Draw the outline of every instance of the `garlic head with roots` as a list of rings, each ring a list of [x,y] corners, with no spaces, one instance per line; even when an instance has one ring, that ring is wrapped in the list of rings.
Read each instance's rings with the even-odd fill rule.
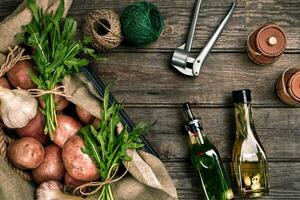
[[[38,103],[36,99],[29,94],[26,90],[18,89],[11,90],[0,86],[0,114],[4,124],[9,128],[21,128],[26,126],[30,120],[34,118],[36,116],[38,107]]]
[[[87,199],[83,198],[77,196],[64,194],[62,191],[63,187],[59,182],[51,180],[43,183],[37,188],[36,193],[36,200],[85,200]]]

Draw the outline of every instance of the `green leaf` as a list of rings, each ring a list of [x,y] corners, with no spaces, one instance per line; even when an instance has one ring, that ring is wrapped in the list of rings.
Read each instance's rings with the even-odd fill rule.
[[[27,0],[27,6],[31,11],[34,18],[38,23],[40,20],[38,12],[38,8],[36,2],[36,0]]]
[[[71,72],[73,68],[75,68],[77,72],[79,68],[87,65],[90,62],[86,59],[80,59],[76,58],[72,58],[68,60],[65,60],[64,64],[70,67],[69,69]]]
[[[133,158],[127,155],[126,154],[123,158],[124,161],[131,161],[132,159]]]
[[[56,21],[58,21],[62,18],[64,13],[64,9],[65,5],[64,4],[64,0],[61,0],[58,8],[57,9],[54,17]]]
[[[88,148],[91,155],[93,155],[93,157],[96,162],[96,163],[100,163],[101,161],[101,159],[98,151],[97,150],[97,146],[93,139],[92,138],[91,133],[90,135],[89,128],[91,127],[87,126],[83,128],[80,131],[80,132],[83,136],[85,142],[86,148]]]

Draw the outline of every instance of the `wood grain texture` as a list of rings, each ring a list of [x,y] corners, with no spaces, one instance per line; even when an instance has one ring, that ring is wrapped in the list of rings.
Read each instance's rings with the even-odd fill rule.
[[[155,126],[145,135],[154,149],[158,151],[178,190],[180,200],[192,200],[205,199],[198,176],[191,167],[186,136],[183,126],[184,118],[181,107],[182,102],[192,101],[195,115],[201,117],[210,140],[215,143],[225,163],[227,169],[230,174],[230,167],[231,149],[234,141],[233,114],[231,91],[237,89],[250,88],[253,92],[254,118],[258,135],[265,148],[270,161],[271,188],[269,196],[261,199],[300,199],[300,155],[299,151],[300,133],[300,108],[289,108],[278,99],[275,90],[275,84],[283,70],[290,66],[299,67],[300,59],[299,55],[300,51],[300,0],[235,0],[238,4],[232,17],[205,63],[198,78],[184,77],[170,67],[170,61],[173,49],[185,42],[194,6],[196,0],[149,0],[157,5],[164,18],[165,26],[162,35],[158,41],[151,45],[143,48],[133,48],[124,44],[110,54],[106,54],[107,61],[100,63],[93,63],[93,67],[105,83],[115,77],[114,95],[120,100],[124,102],[129,116],[136,122],[143,120],[150,121],[158,120]],[[286,52],[277,63],[270,66],[261,67],[250,62],[245,52],[245,44],[248,34],[257,27],[269,21],[277,22],[287,32],[288,44]],[[202,4],[193,45],[193,52],[199,52],[223,18],[231,4],[232,0],[204,0]],[[79,22],[79,29],[83,22],[85,15],[92,10],[104,8],[112,9],[120,14],[122,9],[134,1],[131,0],[74,0],[70,12]],[[0,0],[0,20],[6,18],[23,0]],[[79,30],[78,37],[82,36]]]
[[[269,200],[272,199],[285,200],[289,199],[293,200],[300,199],[300,162],[293,163],[277,162],[273,162],[269,164],[270,174],[270,192],[268,196],[262,198],[258,198],[258,200],[265,199]],[[199,177],[196,172],[192,168],[190,162],[164,162],[166,167],[174,181],[180,200],[204,200],[205,198],[203,191],[201,187]],[[225,165],[229,175],[231,172],[229,163],[226,163]],[[242,199],[235,190],[236,198],[234,199]]]
[[[187,77],[177,72],[170,65],[170,59],[172,55],[169,53],[115,53],[106,55],[107,59],[104,63],[93,64],[94,68],[100,76],[106,81],[114,78],[116,81],[114,92],[119,99],[129,104],[135,103],[144,104],[158,104],[169,105],[173,104],[177,105],[183,102],[188,101],[206,106],[212,105],[225,106],[232,104],[231,93],[234,90],[248,88],[253,91],[253,104],[261,106],[286,106],[278,98],[276,92],[276,83],[282,72],[289,66],[299,67],[300,57],[296,54],[285,54],[275,64],[263,67],[255,65],[251,62],[245,53],[211,53],[205,62],[198,78]]]
[[[299,25],[300,21],[299,14],[300,6],[300,2],[296,0],[236,0],[237,6],[232,18],[214,47],[215,51],[244,51],[245,43],[248,34],[253,30],[264,23],[272,21],[278,23],[287,32],[288,40],[288,51],[299,51],[300,45],[299,35],[300,29]],[[150,0],[158,6],[164,18],[165,27],[161,38],[154,44],[146,48],[165,49],[170,50],[181,45],[185,42],[190,22],[193,12],[193,8],[195,4],[195,0],[181,1],[172,1]],[[202,3],[193,47],[197,49],[202,48],[206,43],[226,14],[231,4],[232,0],[213,1],[207,0]],[[133,2],[130,0],[74,0],[69,14],[73,16],[81,23],[85,15],[92,10],[104,8],[109,9],[113,9],[120,14],[123,8]],[[0,20],[11,13],[22,0],[2,0],[0,4]],[[135,51],[137,50],[124,45],[123,48]]]
[[[299,122],[300,118],[300,108],[296,109],[276,108],[255,108],[253,112],[257,133],[267,153],[268,158],[272,160],[285,160],[290,161],[294,159],[300,159],[299,146],[300,136],[299,132],[300,126]],[[178,160],[188,160],[189,155],[188,148],[188,141],[184,126],[185,119],[182,108],[126,108],[128,114],[132,117],[134,121],[148,121],[152,122],[157,120],[157,122],[149,132],[145,135],[152,147],[157,150],[163,160],[173,159]],[[223,159],[231,159],[232,147],[235,139],[234,126],[233,108],[226,108],[222,109],[216,108],[194,108],[194,115],[202,118],[205,130],[208,134],[209,139],[216,145]]]

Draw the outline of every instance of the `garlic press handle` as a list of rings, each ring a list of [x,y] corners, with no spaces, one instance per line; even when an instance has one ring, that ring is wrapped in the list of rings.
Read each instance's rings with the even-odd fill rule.
[[[202,2],[202,0],[197,0],[197,2],[191,23],[187,39],[185,47],[185,49],[187,52],[191,52],[190,51],[192,47],[192,44],[194,36],[195,31],[197,24],[198,17],[200,10],[200,6]]]
[[[193,66],[193,74],[194,76],[198,76],[203,63],[220,35],[222,32],[227,23],[231,17],[233,13],[233,11],[236,5],[236,3],[234,2],[231,7],[231,8],[228,13],[219,26],[209,41],[205,46],[201,52],[195,60]]]

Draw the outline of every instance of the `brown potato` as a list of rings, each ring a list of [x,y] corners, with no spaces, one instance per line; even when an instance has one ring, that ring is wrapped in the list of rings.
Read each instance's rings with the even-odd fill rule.
[[[74,187],[74,188],[84,184],[85,183],[87,182],[81,181],[80,181],[76,179],[71,176],[70,175],[68,172],[66,172],[64,178],[64,184],[69,187]]]
[[[100,176],[99,172],[91,157],[87,154],[83,153],[81,149],[84,148],[84,143],[82,139],[78,136],[76,135],[69,139],[65,144],[63,148],[62,155],[64,164],[67,171],[72,177],[80,181],[93,181],[97,180]]]
[[[32,81],[30,77],[30,71],[31,69],[34,73],[33,64],[31,61],[27,60],[24,60],[22,61],[17,62],[15,66],[7,72],[7,75],[8,79],[12,86],[16,88],[19,87],[23,89],[29,89],[36,88],[36,86]]]
[[[87,124],[91,124],[95,118],[94,116],[85,110],[78,106],[76,106],[76,112],[79,118],[83,123]]]
[[[65,171],[62,158],[62,149],[56,145],[55,144],[51,144],[45,148],[45,156],[40,166],[35,169],[32,170],[32,174],[34,179],[37,183],[40,183],[51,180],[59,181],[64,177]]]
[[[8,79],[4,77],[0,77],[0,86],[5,87],[3,88],[11,89],[12,88],[8,80],[6,80]]]
[[[37,140],[33,138],[29,137],[25,137],[20,139],[16,140],[9,144],[7,152],[7,155],[9,160],[16,168],[23,169],[32,169],[38,167],[42,162],[44,158],[44,153],[45,155],[44,149],[41,143]]]
[[[48,136],[44,134],[44,128],[45,126],[44,117],[40,110],[38,108],[38,111],[36,117],[29,121],[29,122],[25,127],[21,128],[15,129],[15,131],[19,137],[23,138],[24,137],[32,137],[38,140],[44,145],[47,143],[49,137]]]
[[[77,134],[77,133],[81,127],[81,124],[73,118],[69,116],[61,114],[60,113],[57,117],[58,126],[56,130],[53,134],[53,142],[62,148],[65,142],[71,137]]]
[[[54,95],[55,109],[58,112],[62,111],[64,109],[69,105],[69,101],[66,98],[59,95]],[[42,108],[45,108],[45,102],[40,98],[38,98],[38,100]]]

